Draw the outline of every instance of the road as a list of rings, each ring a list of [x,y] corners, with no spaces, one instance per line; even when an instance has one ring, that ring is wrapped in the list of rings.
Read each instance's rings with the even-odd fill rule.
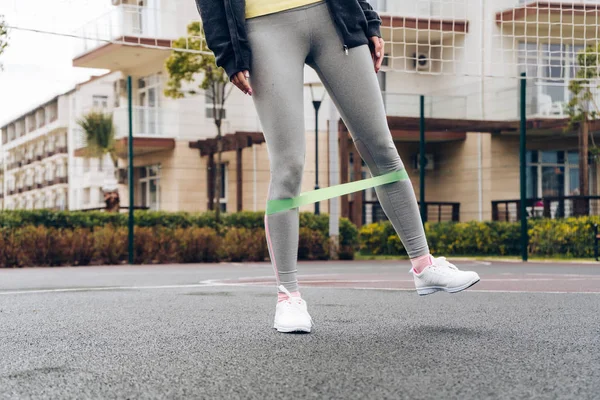
[[[420,298],[413,289],[407,261],[363,262],[302,262],[299,267],[302,292],[317,326],[311,334],[281,334],[271,329],[275,302],[271,265],[266,263],[58,268],[37,268],[0,271],[0,399],[166,398],[281,399],[371,399],[600,398],[600,264],[560,264],[455,262],[462,269],[474,269],[483,280],[467,292],[450,295],[443,292]]]

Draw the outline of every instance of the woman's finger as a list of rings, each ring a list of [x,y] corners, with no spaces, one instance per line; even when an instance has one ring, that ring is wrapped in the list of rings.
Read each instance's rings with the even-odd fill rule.
[[[375,67],[377,72],[379,71],[382,65],[383,60],[384,56],[384,47],[385,43],[383,39],[382,38],[378,38],[378,46],[379,46],[376,52],[377,59]]]
[[[239,84],[240,89],[245,93],[251,96],[252,94],[252,89],[248,81],[249,75],[249,73],[246,69],[245,71],[237,72],[239,73],[235,76],[238,78]]]

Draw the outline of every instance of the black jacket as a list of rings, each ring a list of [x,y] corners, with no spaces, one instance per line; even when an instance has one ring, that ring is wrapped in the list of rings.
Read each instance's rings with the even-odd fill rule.
[[[217,65],[223,67],[230,78],[238,72],[250,69],[251,52],[245,27],[245,0],[195,0],[201,16],[208,46],[215,53]],[[381,37],[380,31],[381,19],[366,0],[326,0],[331,11],[335,22],[343,38],[344,46],[340,51],[369,43],[369,37],[376,36]]]

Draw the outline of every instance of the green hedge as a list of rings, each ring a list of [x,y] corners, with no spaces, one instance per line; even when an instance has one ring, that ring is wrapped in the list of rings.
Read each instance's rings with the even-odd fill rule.
[[[116,265],[128,261],[127,227],[106,225],[95,229],[78,227],[70,229],[28,225],[21,228],[0,228],[0,268],[7,268],[37,266],[59,266],[63,265],[80,266],[93,264],[98,265]],[[204,227],[171,228],[165,227],[136,227],[135,228],[133,256],[135,264],[170,263],[191,263],[229,261],[265,261],[269,256],[264,232],[262,228],[227,227],[218,233],[215,229]],[[300,231],[299,260],[317,260],[329,258],[329,238],[319,231],[303,227]]]
[[[474,222],[454,223],[450,222],[444,223],[425,224],[425,231],[432,254],[445,255],[469,255],[496,256],[503,255],[516,256],[520,255],[520,224],[503,222]],[[593,256],[593,224],[600,224],[600,217],[580,217],[564,219],[537,219],[528,221],[529,243],[528,253],[533,256],[553,256],[586,258]],[[386,222],[367,225],[361,228],[359,234],[359,248],[361,253],[369,255],[402,255],[406,253],[390,222]]]
[[[27,211],[0,211],[0,267],[16,267],[32,265],[86,265],[91,263],[108,264],[118,264],[127,259],[127,214],[115,214],[100,212],[57,212],[45,210]],[[214,213],[180,213],[135,211],[135,240],[134,259],[136,263],[239,261],[261,261],[268,257],[264,231],[264,212],[241,212],[222,215],[221,223],[217,226]],[[329,259],[330,241],[328,236],[329,216],[300,213],[300,226],[299,260]],[[338,253],[341,259],[352,259],[358,245],[358,230],[348,219],[340,218],[340,242]]]

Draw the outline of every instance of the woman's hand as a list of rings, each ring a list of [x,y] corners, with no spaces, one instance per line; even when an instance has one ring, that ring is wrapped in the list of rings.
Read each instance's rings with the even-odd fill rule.
[[[243,92],[248,95],[252,96],[252,89],[248,81],[249,75],[249,71],[245,70],[246,71],[241,71],[239,72],[235,75],[234,76],[231,81]]]
[[[370,38],[370,46],[372,58],[374,63],[375,70],[376,74],[380,69],[383,61],[384,51],[384,40],[378,36],[374,36]]]

